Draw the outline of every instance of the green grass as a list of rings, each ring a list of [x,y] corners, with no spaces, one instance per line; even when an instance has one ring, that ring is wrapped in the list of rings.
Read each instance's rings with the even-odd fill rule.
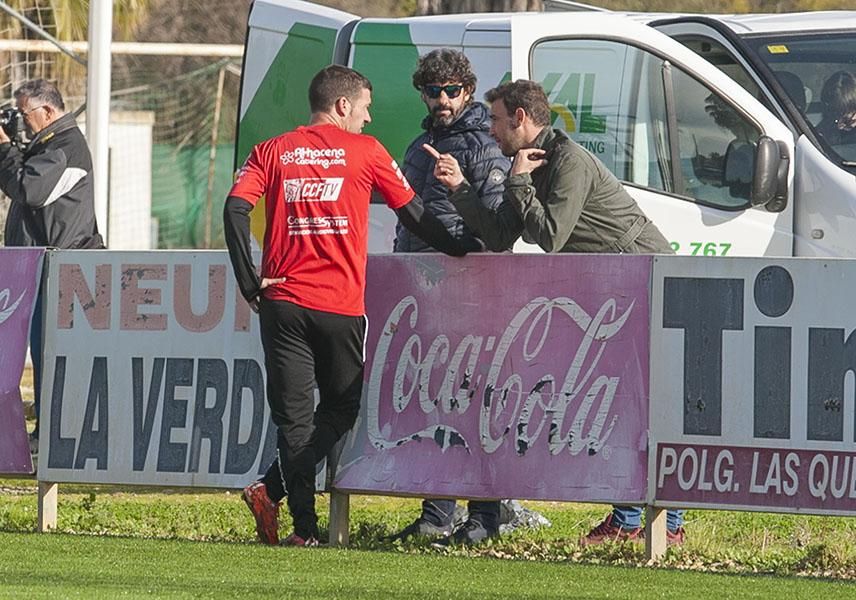
[[[741,512],[691,511],[687,518],[688,542],[683,548],[671,549],[658,565],[675,569],[742,574],[800,575],[821,578],[856,579],[856,522],[852,518],[759,514]],[[58,531],[62,533],[154,539],[201,541],[247,544],[254,540],[253,523],[237,493],[219,490],[149,489],[114,486],[60,485]],[[544,513],[554,524],[548,529],[518,531],[477,547],[456,549],[448,553],[453,556],[508,559],[503,563],[527,561],[622,566],[646,565],[642,544],[612,544],[582,549],[577,539],[606,514],[606,506],[563,503],[525,503],[529,507]],[[436,551],[422,543],[389,543],[379,539],[403,527],[418,514],[419,500],[364,496],[351,498],[351,546],[380,557],[388,555],[436,556]],[[0,480],[0,531],[19,533],[33,532],[36,528],[37,502],[34,480]],[[318,509],[322,528],[326,526],[327,496],[319,496]],[[288,518],[282,517],[282,534],[289,532]]]
[[[705,598],[856,597],[856,589],[850,584],[807,579],[721,575],[664,570],[462,558],[435,553],[423,555],[353,550],[268,548],[253,544],[219,543],[64,535],[12,534],[0,534],[0,594],[6,597],[80,596],[90,598],[125,596],[167,597],[394,598]]]
[[[515,532],[478,547],[439,552],[422,543],[388,543],[379,539],[402,528],[418,514],[419,500],[367,496],[351,498],[351,550],[296,550],[256,545],[252,521],[237,493],[215,490],[60,485],[58,535],[35,534],[37,515],[36,482],[31,479],[0,479],[0,578],[0,597],[218,596],[337,598],[436,598],[726,598],[815,597],[856,598],[856,540],[856,519],[714,511],[688,512],[688,543],[647,569],[641,544],[612,544],[583,549],[577,541],[608,512],[605,506],[563,503],[525,503],[553,521],[551,528]],[[318,506],[322,529],[326,526],[327,498],[320,496]],[[285,535],[289,524],[284,516],[281,530]]]

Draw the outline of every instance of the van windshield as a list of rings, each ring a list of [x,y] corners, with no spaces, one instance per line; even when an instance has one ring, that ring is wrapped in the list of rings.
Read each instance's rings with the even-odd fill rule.
[[[796,107],[804,114],[820,140],[824,151],[831,159],[848,166],[856,166],[856,34],[831,34],[826,32],[821,35],[794,34],[747,38],[746,42],[753,47],[757,55],[766,62]]]

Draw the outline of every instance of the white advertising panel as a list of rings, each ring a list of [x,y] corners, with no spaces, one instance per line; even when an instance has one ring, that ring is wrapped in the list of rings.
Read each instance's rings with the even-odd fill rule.
[[[254,479],[270,464],[275,453],[275,430],[269,418],[257,319],[239,293],[225,252],[141,252],[74,251],[53,253],[49,262],[49,284],[46,292],[45,367],[42,397],[39,480],[57,482],[90,482],[223,487],[241,487]]]
[[[856,262],[841,260],[657,257],[654,266],[651,333],[651,444],[649,456],[649,494],[660,506],[742,508],[755,510],[828,514],[856,514],[856,463],[854,377],[856,370],[856,315],[852,303],[856,292]]]

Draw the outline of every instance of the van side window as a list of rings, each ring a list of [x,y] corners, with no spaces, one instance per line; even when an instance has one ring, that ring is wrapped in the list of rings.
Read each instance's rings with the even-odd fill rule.
[[[684,193],[706,204],[721,208],[746,208],[749,204],[754,168],[754,154],[760,134],[759,130],[731,105],[714,92],[679,69],[674,69],[672,74],[680,153],[680,162],[684,186]]]
[[[821,31],[791,32],[748,38],[748,43],[757,57],[764,61],[797,107],[805,116],[808,123],[813,130],[820,150],[832,161],[851,173],[856,173],[856,89],[856,78],[856,36],[849,27],[844,33]]]
[[[543,85],[551,102],[553,126],[565,130],[576,141],[594,154],[625,183],[677,195],[691,201],[725,210],[740,210],[750,207],[749,194],[754,173],[754,149],[761,132],[738,111],[709,88],[654,54],[620,42],[576,39],[552,39],[537,43],[532,54],[531,76]],[[671,86],[671,102],[667,102],[666,85]]]
[[[739,84],[756,98],[763,102],[765,98],[756,82],[749,73],[720,42],[705,36],[680,35],[674,38],[701,56]]]

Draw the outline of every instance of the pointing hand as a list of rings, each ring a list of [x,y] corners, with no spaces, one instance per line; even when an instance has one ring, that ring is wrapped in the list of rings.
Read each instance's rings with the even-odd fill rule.
[[[464,178],[457,160],[450,154],[441,154],[429,144],[426,143],[422,146],[425,151],[436,160],[434,171],[434,177],[453,192],[464,182]]]

